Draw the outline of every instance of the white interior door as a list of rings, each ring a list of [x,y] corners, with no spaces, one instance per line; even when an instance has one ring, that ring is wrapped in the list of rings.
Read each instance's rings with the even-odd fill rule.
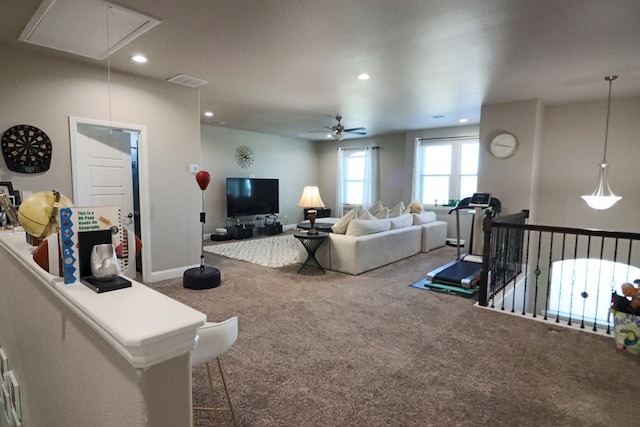
[[[135,229],[134,218],[133,189],[131,149],[131,133],[119,130],[79,123],[76,144],[77,191],[74,195],[74,205],[79,206],[115,206],[120,207],[123,215],[123,225],[132,230]]]

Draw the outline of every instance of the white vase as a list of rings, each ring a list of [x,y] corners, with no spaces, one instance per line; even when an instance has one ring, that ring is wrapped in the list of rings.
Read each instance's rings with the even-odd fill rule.
[[[120,266],[114,248],[112,244],[99,244],[93,246],[90,261],[91,271],[94,278],[98,280],[111,280],[118,276],[120,272]]]

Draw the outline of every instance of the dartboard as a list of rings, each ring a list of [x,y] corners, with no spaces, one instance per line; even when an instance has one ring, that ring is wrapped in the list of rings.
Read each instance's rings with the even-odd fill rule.
[[[48,170],[51,162],[52,146],[49,137],[41,130],[33,126],[27,125],[17,125],[7,130],[2,136],[1,143],[2,152],[6,163],[9,170],[22,173],[36,173],[43,172]]]

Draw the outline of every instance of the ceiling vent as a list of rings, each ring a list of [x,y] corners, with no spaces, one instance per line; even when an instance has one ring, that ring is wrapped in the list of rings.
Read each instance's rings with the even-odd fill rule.
[[[94,59],[103,60],[136,38],[160,23],[158,20],[130,10],[118,5],[99,0],[44,0],[39,7],[19,37],[21,41]]]
[[[199,87],[208,84],[209,82],[205,80],[182,74],[180,74],[166,80],[169,82],[193,88]]]

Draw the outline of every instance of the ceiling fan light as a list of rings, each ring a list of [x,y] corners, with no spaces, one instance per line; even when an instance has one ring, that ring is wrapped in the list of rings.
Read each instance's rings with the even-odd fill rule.
[[[338,133],[336,132],[332,134],[333,138],[338,141],[342,141],[344,138],[344,133]]]

